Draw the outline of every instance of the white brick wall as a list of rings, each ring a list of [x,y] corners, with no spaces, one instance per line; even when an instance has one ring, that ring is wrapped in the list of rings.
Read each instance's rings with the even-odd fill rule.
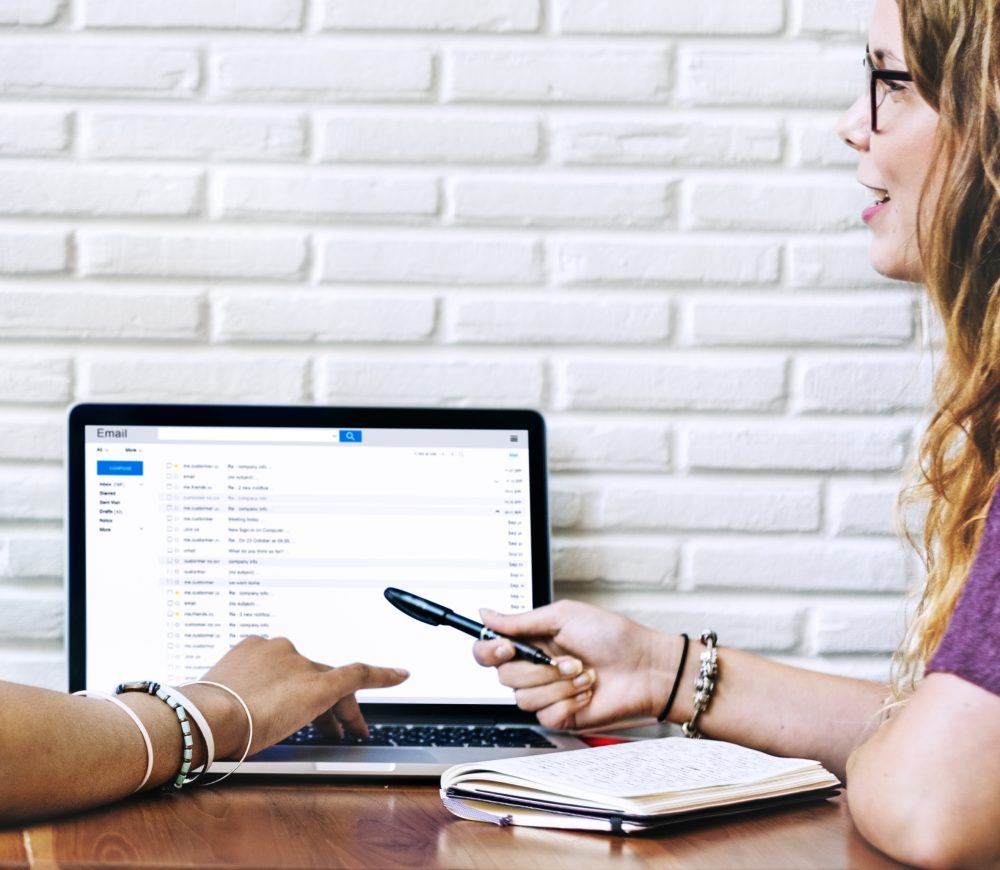
[[[549,418],[556,591],[612,606],[669,631],[717,628],[722,640],[827,670],[882,677],[901,622],[900,594],[914,570],[890,523],[899,472],[926,409],[932,363],[912,288],[890,284],[870,271],[852,157],[832,132],[837,110],[857,95],[868,0],[211,0],[0,0],[0,677],[62,686],[63,415],[67,404],[85,399],[531,406]]]
[[[326,0],[321,5],[324,28],[332,31],[377,30],[437,31],[501,33],[506,32],[532,33],[538,29],[541,12],[541,0],[465,0],[458,2],[451,0],[423,0],[417,3],[400,3],[393,0]]]

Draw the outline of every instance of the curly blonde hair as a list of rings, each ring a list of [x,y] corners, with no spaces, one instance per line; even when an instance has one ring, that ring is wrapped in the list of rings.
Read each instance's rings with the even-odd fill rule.
[[[944,325],[945,357],[935,383],[936,409],[920,444],[918,481],[903,494],[904,500],[927,499],[927,513],[921,549],[927,572],[926,583],[896,661],[892,686],[895,699],[907,698],[940,643],[976,553],[989,505],[1000,478],[998,455],[1000,420],[1000,5],[992,0],[898,0],[906,60],[919,93],[939,114],[933,171],[923,189],[925,198],[933,185],[937,201],[932,213],[918,219],[918,239],[924,282]]]

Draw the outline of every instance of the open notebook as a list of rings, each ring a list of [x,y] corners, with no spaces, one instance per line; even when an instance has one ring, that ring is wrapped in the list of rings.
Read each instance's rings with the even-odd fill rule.
[[[329,745],[309,729],[250,759],[240,770],[251,773],[436,776],[451,764],[582,746],[574,737],[545,733],[515,705],[492,671],[478,667],[471,657],[471,639],[448,628],[426,626],[397,611],[382,596],[385,586],[399,586],[475,618],[480,606],[506,612],[527,610],[551,601],[544,423],[534,411],[507,410],[83,404],[72,409],[69,419],[69,688],[109,690],[122,680],[153,679],[173,686],[200,677],[231,645],[248,634],[289,637],[305,655],[328,664],[360,661],[408,668],[412,677],[399,687],[358,693],[373,738],[364,745]],[[472,726],[496,726],[485,736]]]
[[[459,765],[444,772],[440,785],[444,806],[462,818],[502,825],[563,828],[630,833],[705,819],[826,799],[838,793],[841,783],[818,762],[807,759],[778,757],[728,742],[667,737],[541,757],[527,757]]]

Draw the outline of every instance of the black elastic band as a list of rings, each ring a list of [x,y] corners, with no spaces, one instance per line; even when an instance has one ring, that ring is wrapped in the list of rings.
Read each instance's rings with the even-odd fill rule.
[[[682,633],[683,643],[679,666],[671,691],[664,707],[657,719],[658,723],[665,721],[674,702],[685,666],[689,645],[689,637],[686,633]]]

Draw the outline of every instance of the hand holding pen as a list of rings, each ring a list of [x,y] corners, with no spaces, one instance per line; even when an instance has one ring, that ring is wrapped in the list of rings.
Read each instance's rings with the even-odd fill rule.
[[[588,730],[630,721],[656,721],[678,671],[680,636],[655,631],[628,618],[582,602],[564,599],[529,611],[512,614],[481,612],[481,617],[502,639],[474,644],[473,654],[480,665],[497,669],[501,684],[515,690],[519,708],[536,714],[541,725],[558,730]],[[530,639],[534,643],[543,642],[554,661],[555,668],[537,668],[517,659],[507,637]],[[693,673],[684,675],[682,685],[694,685],[698,657],[688,657]]]
[[[483,624],[458,614],[444,606],[403,590],[388,586],[384,591],[385,598],[400,610],[413,618],[431,625],[448,625],[481,640],[497,639],[501,636]],[[510,638],[504,638],[513,646],[515,657],[527,660],[536,664],[553,665],[552,659],[543,651],[526,643]]]

